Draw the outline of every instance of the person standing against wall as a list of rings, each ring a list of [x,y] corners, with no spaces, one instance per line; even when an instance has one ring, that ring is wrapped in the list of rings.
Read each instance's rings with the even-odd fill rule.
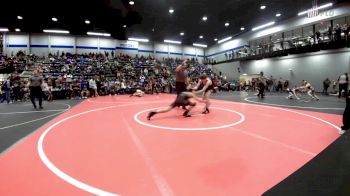
[[[39,100],[39,109],[43,109],[42,104],[42,96],[43,94],[41,86],[42,86],[43,80],[43,79],[39,74],[37,70],[34,70],[33,75],[34,76],[30,77],[28,87],[29,85],[30,94],[30,98],[33,105],[36,110],[37,107],[35,101],[36,96]]]
[[[342,91],[344,90],[345,97],[347,97],[348,91],[348,84],[349,82],[348,73],[345,73],[338,78],[339,89],[339,93],[338,97],[339,99],[342,95]]]

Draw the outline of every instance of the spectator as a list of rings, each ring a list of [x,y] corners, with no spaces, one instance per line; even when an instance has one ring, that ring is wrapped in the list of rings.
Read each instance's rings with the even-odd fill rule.
[[[331,83],[332,82],[328,79],[330,78],[326,78],[323,82],[323,91],[324,95],[330,95],[328,93],[328,89]]]
[[[284,85],[284,91],[286,91],[289,86],[289,81],[287,80],[285,80]]]
[[[21,97],[20,96],[20,78],[16,73],[13,78],[13,83],[12,81],[13,86],[12,90],[13,90],[14,101],[20,101]]]
[[[91,98],[92,96],[96,97],[98,94],[97,86],[96,79],[95,81],[96,75],[95,78],[91,78],[89,81],[89,88]]]
[[[337,41],[339,43],[341,40],[341,28],[339,24],[337,24],[335,28],[335,41]]]
[[[338,97],[339,99],[342,95],[342,91],[344,90],[344,94],[346,98],[347,97],[348,85],[349,82],[348,73],[345,73],[338,78],[339,89],[339,93]]]
[[[270,80],[269,78],[266,82],[268,87],[268,91],[270,92],[273,91],[274,84],[274,80],[273,76],[270,76]]]
[[[337,94],[337,89],[336,86],[337,88],[337,83],[334,79],[332,82],[332,94]]]
[[[82,78],[80,83],[81,89],[81,96],[83,99],[88,97],[89,95],[88,86],[88,82],[83,78]]]
[[[328,36],[330,41],[333,41],[333,30],[331,26],[328,28]]]
[[[319,42],[320,44],[321,38],[320,40],[321,34],[319,31],[316,31],[315,36],[318,44]]]
[[[3,100],[0,102],[3,103],[5,99],[9,105],[10,103],[10,98],[11,88],[11,84],[10,77],[8,77],[7,80],[4,81],[2,87],[2,91],[4,92],[3,96]]]
[[[281,77],[280,78],[277,85],[276,91],[278,92],[282,92],[283,89],[282,88],[283,81]]]

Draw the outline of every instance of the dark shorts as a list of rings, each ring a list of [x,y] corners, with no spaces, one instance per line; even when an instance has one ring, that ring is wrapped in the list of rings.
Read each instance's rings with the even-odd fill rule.
[[[208,86],[208,87],[205,91],[205,93],[209,91],[214,90],[214,85],[212,85]],[[200,90],[204,88],[204,84],[200,84],[200,87],[199,85],[198,90]]]
[[[188,100],[178,101],[177,100],[173,102],[170,106],[174,108],[175,107],[187,106],[191,104],[190,103]]]
[[[176,99],[170,106],[173,107],[187,106],[190,105],[190,102],[188,97],[182,94],[178,95]]]

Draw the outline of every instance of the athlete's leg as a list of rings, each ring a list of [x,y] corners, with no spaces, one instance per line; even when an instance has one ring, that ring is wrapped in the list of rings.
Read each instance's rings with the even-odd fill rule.
[[[203,113],[209,113],[209,108],[211,104],[210,100],[210,96],[212,92],[211,90],[208,91],[203,94],[203,100],[205,103],[205,107]]]
[[[186,110],[183,115],[183,116],[188,117],[190,117],[191,116],[190,111],[196,106],[196,102],[192,100],[188,100],[189,104],[188,103],[189,106],[187,110],[186,108]]]
[[[152,116],[153,116],[158,113],[164,113],[169,111],[173,109],[175,106],[176,105],[172,104],[170,106],[163,108],[161,108],[157,110],[149,112],[148,116],[147,117],[148,120],[150,120]]]

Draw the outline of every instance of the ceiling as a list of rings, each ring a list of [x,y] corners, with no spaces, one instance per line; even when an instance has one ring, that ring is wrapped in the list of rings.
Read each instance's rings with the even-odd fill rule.
[[[298,12],[306,10],[312,6],[312,0],[294,0],[290,1],[286,0],[134,0],[135,4],[131,6],[128,0],[62,0],[58,1],[46,0],[6,0],[1,7],[10,11],[9,13],[1,12],[0,27],[7,27],[11,30],[18,28],[26,32],[42,32],[42,29],[57,28],[69,30],[71,34],[86,35],[86,31],[104,31],[112,34],[112,36],[118,39],[125,39],[129,37],[147,38],[153,41],[163,41],[164,39],[181,40],[184,44],[201,43],[211,45],[215,43],[213,39],[216,38],[221,39],[228,36],[237,35],[251,30],[252,27],[272,21],[279,22],[296,16]],[[346,2],[346,0],[318,0],[319,5],[331,2],[336,3]],[[54,16],[58,18],[58,22],[54,22],[50,19]],[[202,21],[202,16],[208,16],[208,21]],[[260,10],[260,5],[267,5],[266,9]],[[17,20],[17,15],[23,16],[24,20]],[[84,23],[87,18],[92,22],[88,25]],[[174,8],[174,14],[169,13],[170,8]],[[282,14],[279,18],[275,16],[278,12]],[[225,22],[230,22],[229,26],[225,27]],[[180,36],[180,32],[184,32],[185,36]],[[245,27],[245,31],[240,30],[241,27]],[[127,29],[122,26],[127,24]],[[198,38],[202,35],[203,39]]]

